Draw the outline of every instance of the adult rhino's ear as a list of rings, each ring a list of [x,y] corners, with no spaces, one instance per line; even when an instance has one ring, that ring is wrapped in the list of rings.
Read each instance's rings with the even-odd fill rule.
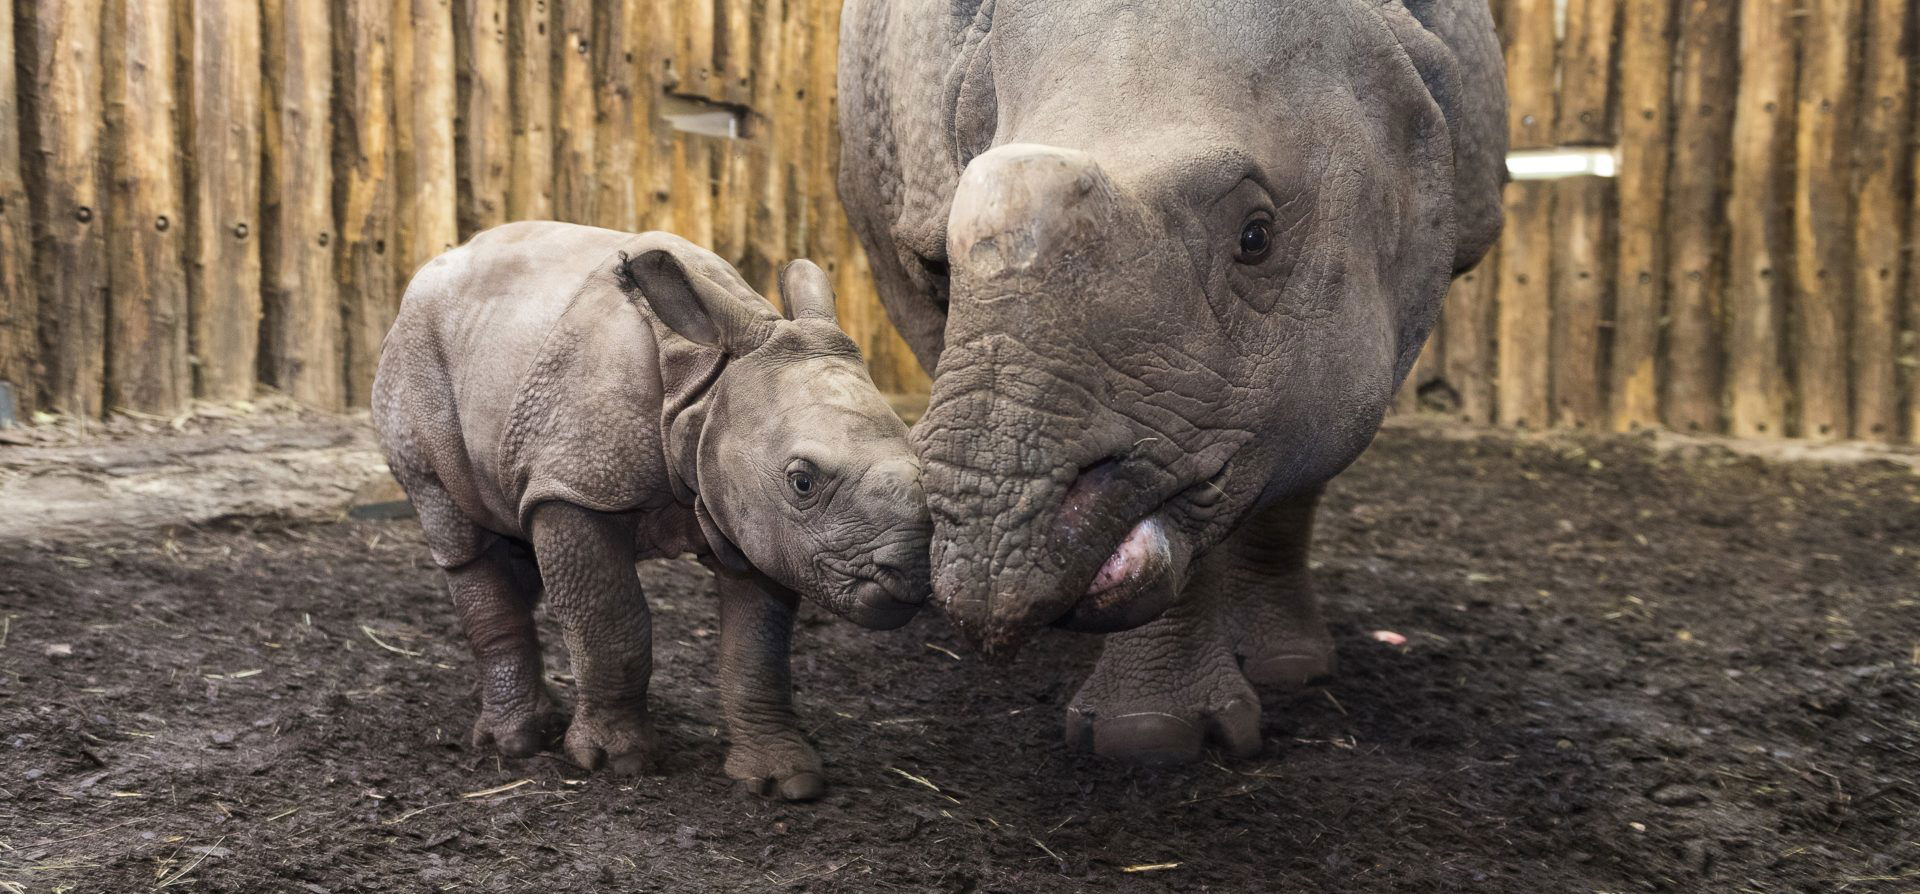
[[[779,317],[772,305],[752,291],[725,262],[689,243],[682,246],[655,248],[630,256],[622,254],[617,278],[630,299],[642,299],[663,323],[680,335],[696,343],[717,346],[734,355],[747,353],[766,341]]]
[[[835,298],[829,278],[823,270],[809,260],[799,259],[786,264],[780,276],[781,295],[793,320],[820,319],[837,324]]]
[[[1405,0],[1399,5],[1426,35],[1399,34],[1448,123],[1454,148],[1455,274],[1462,273],[1477,263],[1498,237],[1503,215],[1501,192],[1506,181],[1507,115],[1504,60],[1487,1],[1481,0]],[[1393,7],[1383,7],[1393,25]]]

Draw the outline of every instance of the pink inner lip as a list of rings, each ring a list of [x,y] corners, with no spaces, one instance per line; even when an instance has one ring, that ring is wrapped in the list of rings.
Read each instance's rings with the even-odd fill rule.
[[[1170,548],[1160,522],[1153,516],[1137,522],[1102,565],[1088,589],[1088,594],[1098,594],[1164,569],[1170,560]]]

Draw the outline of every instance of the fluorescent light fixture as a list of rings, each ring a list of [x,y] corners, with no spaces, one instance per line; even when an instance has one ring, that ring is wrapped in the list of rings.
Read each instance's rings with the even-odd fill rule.
[[[1522,150],[1510,152],[1506,158],[1509,173],[1514,180],[1538,180],[1559,179],[1581,176],[1615,177],[1618,169],[1618,152],[1616,147],[1581,147],[1540,150]]]
[[[680,95],[668,94],[662,98],[657,107],[662,118],[675,130],[718,138],[737,139],[742,137],[744,114],[739,107]]]

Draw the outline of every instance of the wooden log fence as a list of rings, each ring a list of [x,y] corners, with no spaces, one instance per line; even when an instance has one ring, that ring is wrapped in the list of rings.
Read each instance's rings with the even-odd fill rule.
[[[270,387],[322,409],[361,407],[403,284],[421,262],[479,229],[510,219],[553,217],[612,227],[671,229],[716,249],[771,295],[780,263],[804,255],[825,265],[840,290],[843,318],[889,391],[923,391],[927,383],[874,301],[868,268],[835,197],[834,81],[839,2],[820,0],[0,0],[0,373],[25,411],[176,413],[190,400],[243,401]],[[1570,427],[1902,442],[1920,441],[1920,283],[1909,247],[1920,221],[1916,174],[1916,4],[1909,0],[1492,0],[1507,53],[1514,149],[1610,152],[1616,176],[1516,181],[1506,193],[1507,230],[1487,260],[1460,280],[1395,409],[1524,428]]]

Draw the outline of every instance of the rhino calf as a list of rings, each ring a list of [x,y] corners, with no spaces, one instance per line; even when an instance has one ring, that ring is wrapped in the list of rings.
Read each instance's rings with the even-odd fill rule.
[[[564,750],[583,767],[636,773],[647,765],[653,745],[645,700],[651,671],[650,615],[633,566],[638,559],[696,553],[716,572],[722,616],[720,688],[730,739],[725,771],[757,791],[796,800],[817,797],[825,787],[818,756],[796,725],[789,682],[789,640],[798,594],[864,626],[887,630],[908,622],[929,590],[927,552],[930,523],[906,429],[874,387],[854,343],[837,325],[830,284],[821,269],[802,259],[784,269],[780,285],[792,316],[784,317],[717,256],[669,233],[632,234],[555,222],[526,222],[493,228],[428,263],[412,280],[383,351],[374,387],[373,415],[389,465],[416,507],[433,559],[443,570],[481,674],[482,706],[472,740],[518,758],[536,752],[555,724],[554,702],[544,683],[532,609],[544,590],[566,641],[578,689]]]

